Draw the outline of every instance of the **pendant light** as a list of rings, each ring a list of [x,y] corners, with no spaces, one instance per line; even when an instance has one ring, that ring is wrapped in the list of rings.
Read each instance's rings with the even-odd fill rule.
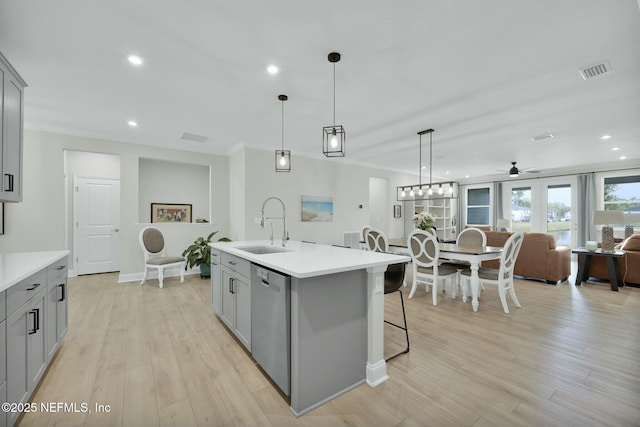
[[[282,128],[281,133],[282,137],[281,148],[280,150],[275,150],[275,172],[291,172],[291,159],[290,150],[284,150],[284,102],[288,99],[287,95],[279,95],[278,98],[281,102],[282,108]]]
[[[323,127],[323,154],[327,157],[344,157],[345,155],[346,133],[342,125],[336,125],[335,114],[335,64],[340,61],[341,57],[340,53],[332,52],[328,56],[328,61],[333,64],[333,125],[331,126]]]

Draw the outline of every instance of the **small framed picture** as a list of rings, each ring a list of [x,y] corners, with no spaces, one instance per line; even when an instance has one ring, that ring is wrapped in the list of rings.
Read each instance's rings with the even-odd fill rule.
[[[183,204],[151,203],[151,223],[192,223],[192,204]]]
[[[393,212],[394,218],[400,218],[401,216],[401,205],[394,205],[393,208]]]

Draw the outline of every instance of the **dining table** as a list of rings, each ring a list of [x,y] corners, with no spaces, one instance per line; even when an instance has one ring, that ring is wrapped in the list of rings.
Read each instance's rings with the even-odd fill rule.
[[[472,308],[475,313],[478,309],[479,304],[478,299],[480,287],[480,281],[478,272],[481,262],[500,258],[503,250],[503,247],[483,246],[471,246],[459,245],[455,243],[445,243],[439,242],[439,259],[450,261],[465,261],[469,262],[471,271],[470,282],[472,297]],[[391,252],[397,252],[411,255],[407,245],[407,239],[402,239],[394,238],[389,240],[389,248]]]

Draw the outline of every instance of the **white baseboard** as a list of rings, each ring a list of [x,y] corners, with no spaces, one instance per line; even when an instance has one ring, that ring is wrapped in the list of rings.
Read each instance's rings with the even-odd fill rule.
[[[122,274],[121,272],[118,278],[118,283],[123,283],[130,282],[141,281],[144,274],[144,272],[139,272],[138,273],[134,273]],[[164,276],[165,278],[172,277],[180,277],[180,271],[175,269],[173,270],[166,270]],[[187,270],[184,275],[191,275],[195,274],[200,275],[199,267],[198,267]],[[157,279],[157,270],[151,270],[147,276],[147,280]]]

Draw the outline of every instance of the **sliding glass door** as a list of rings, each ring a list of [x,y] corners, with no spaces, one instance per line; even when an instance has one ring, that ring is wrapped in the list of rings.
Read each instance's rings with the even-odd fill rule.
[[[575,216],[574,208],[576,204],[575,190],[576,186],[575,177],[540,178],[533,180],[523,180],[503,182],[503,196],[504,218],[512,220],[512,231],[548,233],[556,238],[556,244],[573,247],[575,243]]]
[[[547,185],[547,233],[555,237],[557,245],[572,246],[573,239],[572,212],[573,203],[572,202],[572,186],[568,184]]]

